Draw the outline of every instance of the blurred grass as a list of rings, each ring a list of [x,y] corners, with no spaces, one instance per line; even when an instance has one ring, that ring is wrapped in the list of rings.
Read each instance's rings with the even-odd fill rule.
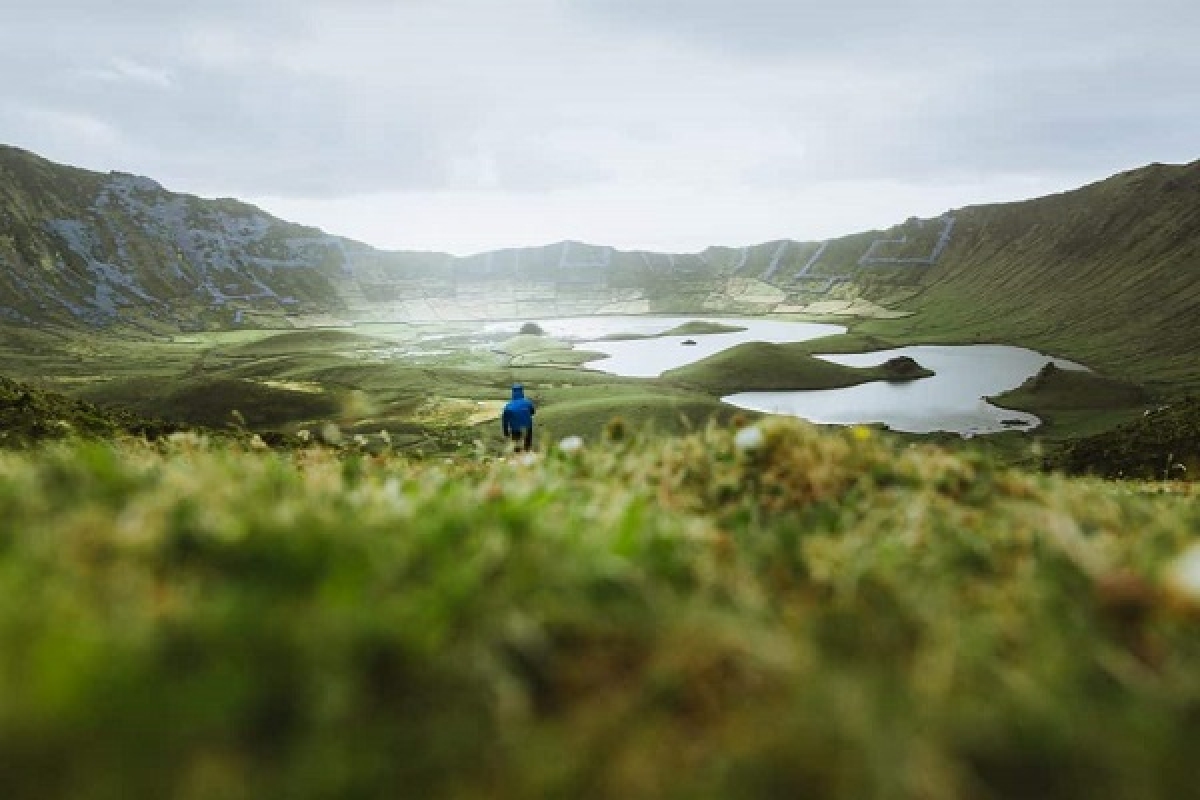
[[[1193,765],[1200,728],[1200,605],[1166,576],[1179,555],[1199,541],[1200,507],[1191,493],[1008,471],[982,456],[900,445],[862,428],[823,433],[801,422],[770,420],[740,432],[713,427],[681,438],[631,437],[523,460],[476,457],[428,460],[317,448],[278,453],[181,434],[160,442],[50,443],[30,452],[0,453],[0,782],[6,798],[687,797],[925,798],[1179,798],[1195,796]]]

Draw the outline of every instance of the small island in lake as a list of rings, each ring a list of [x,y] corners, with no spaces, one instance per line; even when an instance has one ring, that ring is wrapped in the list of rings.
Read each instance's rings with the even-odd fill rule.
[[[879,367],[887,381],[894,382],[908,381],[931,376],[932,372],[924,367],[911,357],[905,356],[900,356],[888,360]]]

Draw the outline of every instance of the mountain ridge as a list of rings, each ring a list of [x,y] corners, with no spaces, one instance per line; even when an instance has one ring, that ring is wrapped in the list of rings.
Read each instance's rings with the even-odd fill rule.
[[[972,205],[929,219],[912,218],[892,227],[820,241],[777,240],[744,247],[714,246],[688,254],[629,251],[572,240],[533,247],[508,248],[462,257],[434,251],[385,250],[279,218],[234,198],[208,199],[168,191],[152,179],[121,172],[100,173],[56,164],[22,149],[0,145],[0,321],[16,325],[157,332],[245,327],[297,328],[370,322],[539,317],[599,313],[869,314],[906,317],[866,324],[906,338],[949,341],[1000,340],[1040,347],[1102,366],[1169,381],[1197,379],[1192,362],[1200,352],[1187,336],[1200,314],[1200,160],[1179,166],[1154,163],[1071,190],[1030,200]]]
[[[1153,379],[1195,378],[1198,349],[1195,327],[1200,320],[1200,160],[1182,166],[1152,165],[1062,193],[1021,202],[968,207],[956,212],[962,239],[970,248],[951,252],[927,274],[926,284],[905,303],[913,316],[897,321],[894,328],[935,338],[945,333],[952,338],[989,338],[1021,331],[1022,344],[1061,349],[1088,363],[1124,364],[1126,371],[1138,374],[1140,361],[1155,365],[1146,375]]]

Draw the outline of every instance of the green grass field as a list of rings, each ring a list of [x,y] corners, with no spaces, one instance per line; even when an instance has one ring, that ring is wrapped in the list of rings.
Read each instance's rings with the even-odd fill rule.
[[[319,448],[272,452],[180,434],[171,440],[52,444],[0,457],[0,775],[6,797],[92,799],[437,796],[441,797],[1178,798],[1194,796],[1194,746],[1200,732],[1200,585],[1196,573],[1200,504],[1185,486],[1115,484],[1010,471],[981,456],[900,444],[859,428],[826,434],[801,423],[774,420],[748,429],[710,428],[682,437],[589,440],[582,450],[504,459],[481,456],[429,460]]]
[[[695,429],[711,418],[726,423],[738,413],[716,401],[722,394],[749,389],[830,388],[898,378],[884,369],[855,370],[811,357],[814,353],[858,352],[890,348],[905,343],[912,335],[892,326],[908,324],[901,321],[857,323],[847,334],[787,345],[747,344],[655,379],[624,379],[586,368],[593,355],[548,336],[497,331],[489,341],[469,324],[422,325],[378,324],[338,330],[210,332],[166,337],[79,337],[68,332],[26,331],[0,345],[8,374],[114,409],[129,409],[178,424],[225,428],[232,426],[288,435],[332,421],[355,433],[391,432],[397,442],[420,452],[457,453],[474,438],[495,439],[499,428],[494,418],[513,381],[525,382],[536,398],[549,434],[596,436],[612,417],[620,417],[629,428],[673,432]],[[1138,419],[1146,409],[1172,402],[1179,390],[1124,381],[1103,375],[1062,372],[1038,385],[1030,384],[995,401],[1037,414],[1046,423],[1034,436],[1050,450],[1065,450],[1076,440],[1101,435]],[[1044,462],[1111,475],[1135,465],[1126,456],[1115,470],[1110,448],[1075,448],[1077,459],[1031,458],[1028,436],[998,436],[966,445],[1028,467]],[[1133,471],[1139,475],[1171,454],[1133,445],[1145,463]],[[681,328],[699,336],[724,330],[699,321]],[[939,437],[941,443],[962,450],[960,441]]]

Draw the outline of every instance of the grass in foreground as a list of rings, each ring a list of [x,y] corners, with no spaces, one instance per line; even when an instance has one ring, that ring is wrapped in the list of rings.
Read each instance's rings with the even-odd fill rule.
[[[286,454],[210,445],[188,434],[162,444],[59,443],[0,456],[0,778],[6,797],[203,798],[438,796],[466,797],[1175,798],[1194,796],[1194,745],[1200,735],[1200,612],[1178,559],[1199,541],[1200,510],[1194,496],[1140,493],[1126,486],[1006,471],[981,458],[890,444],[861,429],[826,434],[800,423],[773,421],[738,432],[713,429],[678,439],[618,441],[522,460],[413,461],[315,449]]]

